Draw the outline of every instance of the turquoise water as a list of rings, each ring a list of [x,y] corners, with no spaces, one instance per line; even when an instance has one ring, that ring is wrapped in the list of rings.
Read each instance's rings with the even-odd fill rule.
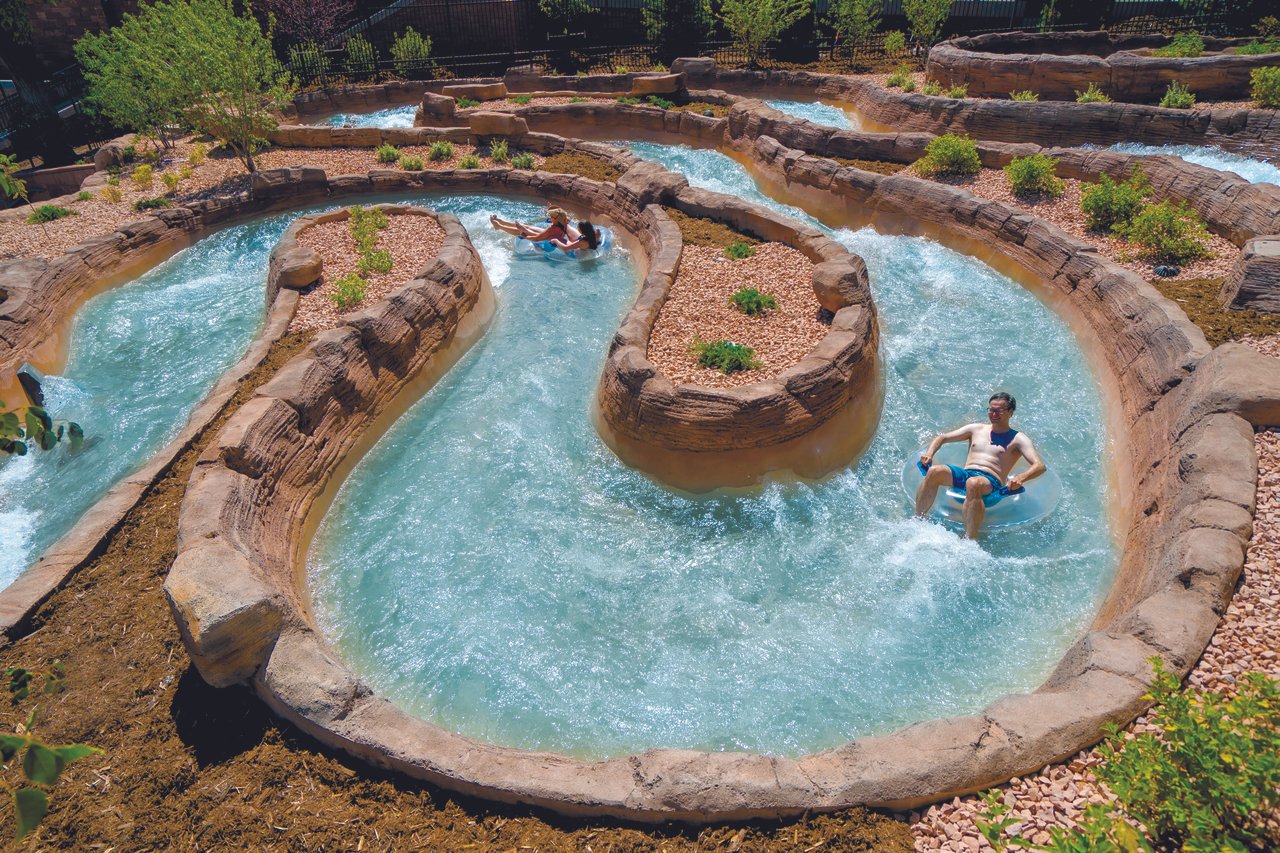
[[[842,109],[817,102],[808,102],[777,100],[764,100],[765,104],[783,113],[815,123],[842,129],[853,129],[854,125],[850,118]]]
[[[1105,509],[1102,460],[1106,450],[1098,388],[1065,325],[1036,298],[984,265],[927,240],[887,236],[865,229],[836,236],[866,257],[882,313],[887,390],[884,418],[871,448],[854,466],[817,483],[773,482],[754,492],[692,496],[671,492],[618,462],[593,429],[589,408],[610,338],[637,292],[635,270],[625,254],[581,266],[512,258],[511,244],[483,226],[491,210],[533,218],[536,207],[463,197],[437,203],[461,216],[476,240],[499,299],[492,329],[448,375],[400,419],[356,467],[323,520],[307,561],[314,607],[320,627],[364,680],[409,712],[483,741],[599,758],[660,746],[798,754],[924,719],[977,710],[999,695],[1036,686],[1090,617],[1115,565]],[[1057,514],[1039,526],[968,542],[937,525],[912,519],[898,480],[903,461],[935,431],[980,418],[993,388],[1007,388],[1021,401],[1015,424],[1028,431],[1064,479],[1064,500]],[[717,153],[635,144],[635,152],[714,179],[737,196],[762,198],[740,166]]]
[[[412,127],[417,105],[389,108],[369,113],[342,113],[333,115],[324,121],[322,125],[341,127],[346,126],[364,128],[374,127],[379,128],[405,128]]]
[[[76,315],[70,335],[69,358],[61,375],[47,377],[46,406],[54,417],[79,422],[87,435],[85,447],[77,454],[62,445],[47,453],[36,452],[0,464],[0,586],[8,585],[118,481],[134,471],[178,433],[192,409],[225,370],[242,355],[264,318],[266,256],[295,213],[227,229],[204,239],[131,282],[89,300]]]
[[[1173,145],[1149,145],[1138,143],[1122,143],[1111,146],[1110,150],[1137,155],[1167,155],[1179,157],[1189,162],[1217,170],[1233,172],[1251,182],[1267,182],[1280,185],[1280,167],[1259,159],[1232,152],[1213,146]]]

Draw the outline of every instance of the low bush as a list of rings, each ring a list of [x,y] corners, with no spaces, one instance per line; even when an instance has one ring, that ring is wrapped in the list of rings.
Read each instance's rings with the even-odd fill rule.
[[[758,369],[764,365],[755,357],[753,347],[725,340],[705,341],[696,338],[689,348],[700,367],[714,369],[726,374]]]
[[[1061,195],[1065,188],[1064,182],[1056,176],[1057,159],[1044,154],[1036,154],[1025,157],[1015,158],[1003,169],[1013,193],[1019,197],[1032,197],[1042,195],[1055,197]]]
[[[622,65],[616,65],[614,71],[615,74],[626,74],[630,73],[628,66]]]
[[[570,98],[570,103],[582,103],[590,101],[588,98],[577,96]]]
[[[897,67],[893,74],[891,74],[886,82],[886,86],[890,88],[899,88],[904,86],[912,77],[913,69],[909,63],[901,63]]]
[[[513,168],[527,170],[532,170],[535,165],[535,160],[532,154],[526,152],[522,152],[513,156],[511,160],[511,164]]]
[[[122,193],[117,185],[108,185],[101,190],[100,194],[103,199],[111,203],[119,203],[122,199]]]
[[[339,310],[346,311],[360,303],[365,297],[369,283],[357,273],[353,273],[338,280],[335,285],[335,292],[331,294],[330,298]]]
[[[77,201],[87,201],[92,200],[94,196],[92,192],[81,190],[77,195]]]
[[[1176,204],[1166,200],[1155,204],[1149,204],[1137,213],[1127,225],[1120,226],[1114,231],[1140,248],[1139,255],[1152,261],[1177,264],[1183,264],[1211,256],[1207,245],[1209,235],[1199,216],[1184,202]]]
[[[616,102],[620,104],[637,105],[641,103],[640,99],[636,97],[621,96],[616,99]]]
[[[391,145],[387,144],[383,144],[376,149],[376,158],[379,163],[388,164],[396,163],[399,159],[401,155],[398,149]]]
[[[351,37],[345,44],[345,67],[348,73],[357,74],[373,74],[377,69],[377,52],[373,45],[362,35],[357,34]]]
[[[444,161],[450,159],[454,156],[454,147],[452,143],[447,141],[437,141],[432,143],[429,149],[428,154],[429,159],[433,161]]]
[[[139,190],[148,190],[153,186],[154,174],[153,167],[149,164],[142,164],[135,167],[131,175],[131,179],[135,187]]]
[[[906,38],[903,32],[894,30],[887,33],[884,39],[884,47],[885,53],[891,56],[899,55],[905,52],[906,48]]]
[[[671,109],[675,106],[674,102],[655,94],[647,95],[647,101],[649,105],[655,106],[665,110]]]
[[[479,101],[464,97],[458,97],[456,100],[456,108],[465,109],[480,105]]]
[[[1153,50],[1152,55],[1160,57],[1195,58],[1201,56],[1205,49],[1204,41],[1199,34],[1194,32],[1175,35],[1169,44],[1164,47]]]
[[[492,161],[496,163],[503,163],[508,162],[509,158],[508,151],[508,142],[505,140],[491,140],[489,147],[489,156]]]
[[[122,151],[123,162],[128,163],[136,161],[137,157],[136,145],[132,144],[127,144]]]
[[[461,158],[459,162],[458,167],[462,169],[475,169],[480,167],[480,159],[472,153]]]
[[[1038,94],[1031,90],[1024,90],[1009,93],[1010,100],[1020,102],[1038,102],[1039,98]]]
[[[391,271],[394,263],[392,255],[386,251],[371,251],[361,257],[357,263],[357,269],[361,275],[366,275],[371,272],[386,273]]]
[[[349,230],[352,238],[361,254],[366,255],[373,253],[379,236],[378,232],[388,226],[389,221],[385,212],[376,208],[365,208],[360,205],[355,205],[350,208],[349,223]]]
[[[432,43],[430,36],[423,36],[410,26],[402,34],[396,35],[390,50],[397,73],[408,76],[421,73],[427,70],[434,64],[430,58]]]
[[[953,86],[947,89],[946,92],[947,97],[959,99],[960,98],[965,98],[968,96],[967,89],[967,84],[963,84]]]
[[[760,315],[772,310],[776,310],[778,306],[776,298],[772,295],[761,292],[754,288],[741,288],[730,296],[730,302],[745,315],[750,316]]]
[[[1269,41],[1265,42],[1255,39],[1245,45],[1234,48],[1237,55],[1262,55],[1280,52],[1280,41]]]
[[[208,151],[206,146],[200,142],[196,142],[188,152],[187,158],[190,166],[194,168],[198,167],[203,164],[207,157]]]
[[[1076,101],[1079,103],[1109,103],[1113,100],[1101,90],[1096,83],[1090,83],[1087,89],[1083,92],[1076,90]]]
[[[1143,171],[1140,166],[1135,166],[1131,176],[1123,182],[1116,182],[1106,175],[1102,175],[1099,182],[1083,189],[1081,208],[1086,218],[1087,227],[1092,230],[1107,231],[1127,225],[1142,208],[1151,189]]]
[[[518,105],[528,105],[532,99],[532,95],[518,95],[511,98],[514,103]]]
[[[48,204],[44,204],[37,208],[27,217],[26,221],[30,224],[41,224],[58,220],[73,215],[78,215],[77,212],[64,207]]]
[[[908,77],[902,86],[903,93],[913,93],[916,89],[916,84],[914,78]]]
[[[161,175],[162,181],[166,187],[166,191],[170,194],[176,193],[183,177],[180,173],[172,172],[166,172]]]
[[[1178,81],[1173,81],[1169,85],[1165,94],[1159,104],[1159,107],[1177,109],[1188,109],[1195,105],[1196,96]]]
[[[426,167],[421,157],[409,155],[401,155],[397,161],[400,168],[405,171],[421,171]]]
[[[134,202],[133,206],[135,210],[140,211],[168,208],[174,206],[170,200],[163,197],[154,197],[156,198],[144,199]]]
[[[921,93],[927,96],[938,96],[942,95],[943,91],[941,87],[938,83],[931,81],[926,81],[921,90]]]
[[[1264,108],[1280,108],[1280,67],[1255,68],[1251,73],[1251,98]]]
[[[975,142],[966,135],[946,134],[935,138],[927,145],[925,155],[916,162],[915,166],[921,174],[934,176],[945,175],[953,176],[974,175],[980,171],[981,163]]]
[[[745,259],[753,256],[756,252],[755,247],[744,242],[738,241],[730,244],[723,250],[726,257],[733,259]]]

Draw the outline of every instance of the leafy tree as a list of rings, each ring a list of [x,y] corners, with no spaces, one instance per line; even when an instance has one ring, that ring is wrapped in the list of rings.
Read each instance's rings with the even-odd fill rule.
[[[564,34],[569,33],[571,26],[581,22],[587,16],[593,14],[596,10],[588,0],[538,0],[538,7],[553,28]]]
[[[857,43],[867,38],[879,28],[881,22],[882,0],[837,0],[832,7],[831,19],[846,44]]]
[[[266,8],[275,18],[280,32],[298,41],[324,44],[334,37],[355,9],[354,0],[266,0]]]
[[[810,0],[722,0],[719,17],[729,31],[735,45],[746,52],[748,65],[757,65],[764,55],[767,44],[810,13],[811,5]]]
[[[432,43],[429,36],[423,36],[409,26],[402,35],[397,35],[391,48],[391,52],[397,73],[407,76],[419,74],[430,69]]]
[[[356,35],[347,41],[345,46],[346,58],[345,64],[347,72],[355,74],[371,74],[377,70],[377,52],[371,43],[361,35]]]
[[[659,57],[668,63],[678,57],[696,55],[701,42],[707,37],[714,25],[714,18],[708,0],[644,0],[642,8],[642,19],[647,39],[658,47]]]
[[[77,158],[43,82],[44,69],[35,48],[27,3],[22,0],[0,0],[0,77],[12,80],[25,108],[22,122],[12,140],[17,147],[37,149],[32,153],[40,153],[46,166],[70,164]]]
[[[910,26],[912,35],[926,44],[933,44],[941,34],[944,25],[950,14],[952,0],[903,0],[903,10]]]
[[[34,213],[35,209],[29,198],[26,181],[16,177],[19,167],[16,158],[12,155],[0,154],[0,195],[12,199],[22,199]],[[47,235],[47,230],[41,221],[42,227]]]

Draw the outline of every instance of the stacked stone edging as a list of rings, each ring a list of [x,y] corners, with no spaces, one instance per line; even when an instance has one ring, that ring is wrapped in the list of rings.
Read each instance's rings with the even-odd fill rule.
[[[1116,101],[1158,102],[1169,84],[1178,80],[1202,100],[1242,98],[1248,94],[1252,69],[1280,64],[1280,54],[1242,55],[1221,52],[1249,40],[1205,38],[1206,55],[1190,58],[1152,56],[1150,50],[1169,44],[1168,36],[1114,35],[1101,31],[1081,31],[1042,33],[1018,31],[952,39],[930,48],[925,75],[945,86],[967,85],[970,96],[1005,97],[1011,92],[1029,89],[1038,93],[1042,99],[1072,101],[1093,82]]]

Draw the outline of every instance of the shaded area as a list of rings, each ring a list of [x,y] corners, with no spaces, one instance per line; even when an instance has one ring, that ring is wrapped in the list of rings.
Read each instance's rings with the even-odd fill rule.
[[[1280,334],[1280,314],[1250,310],[1229,310],[1224,307],[1219,297],[1223,282],[1221,278],[1198,279],[1183,281],[1170,281],[1158,278],[1150,281],[1164,296],[1177,303],[1187,315],[1202,331],[1213,347],[1247,336],[1264,336]]]
[[[575,153],[562,153],[546,158],[538,170],[543,171],[578,175],[602,182],[615,182],[623,175],[620,171],[603,160],[583,154]]]

